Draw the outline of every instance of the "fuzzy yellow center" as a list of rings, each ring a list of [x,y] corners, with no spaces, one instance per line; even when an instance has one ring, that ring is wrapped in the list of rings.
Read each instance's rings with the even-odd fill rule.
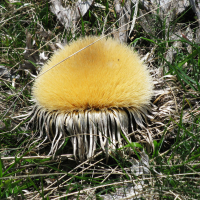
[[[129,48],[110,38],[101,40],[92,45],[66,60],[45,73],[43,73],[50,68],[86,46],[100,38],[96,37],[88,37],[72,42],[70,45],[66,45],[63,49],[55,53],[43,68],[41,72],[44,74],[37,78],[33,87],[33,96],[37,104],[49,110],[69,111],[76,110],[83,110],[92,108],[96,109],[100,109],[116,107],[132,107],[139,108],[149,103],[152,95],[153,83],[146,66],[142,64],[137,54],[135,53]]]

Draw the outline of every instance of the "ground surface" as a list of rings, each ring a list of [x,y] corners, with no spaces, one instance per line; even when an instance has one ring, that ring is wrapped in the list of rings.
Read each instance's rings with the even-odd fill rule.
[[[163,4],[159,5],[152,1],[144,1],[137,6],[128,1],[96,1],[91,5],[92,1],[88,1],[88,5],[75,4],[71,1],[63,1],[61,5],[56,0],[52,8],[47,0],[43,1],[15,1],[0,2],[0,41],[1,45],[0,70],[0,199],[127,199],[200,199],[200,139],[199,135],[200,127],[199,95],[200,89],[200,52],[199,43],[200,27],[198,21],[199,8],[196,0],[196,11],[190,7],[189,1],[165,1],[168,5]],[[32,105],[31,98],[31,87],[35,77],[39,72],[45,61],[58,49],[64,44],[86,35],[102,35],[102,34],[111,36],[135,48],[147,65],[154,79],[155,94],[152,100],[153,119],[149,121],[149,126],[144,130],[136,130],[134,134],[134,142],[128,143],[124,148],[131,148],[132,155],[121,157],[116,151],[106,164],[105,154],[100,152],[93,161],[76,162],[69,148],[70,144],[68,138],[53,160],[48,154],[51,145],[46,142],[38,147],[41,141],[35,127],[31,130],[27,123],[29,119],[23,120],[22,115],[30,111]],[[67,14],[60,8],[63,7],[68,10]]]

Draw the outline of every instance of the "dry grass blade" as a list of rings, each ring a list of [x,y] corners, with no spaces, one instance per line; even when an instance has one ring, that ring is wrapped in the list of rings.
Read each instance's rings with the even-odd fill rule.
[[[134,28],[135,24],[138,11],[139,0],[137,0],[135,6],[135,8],[132,22],[129,34],[129,38]]]

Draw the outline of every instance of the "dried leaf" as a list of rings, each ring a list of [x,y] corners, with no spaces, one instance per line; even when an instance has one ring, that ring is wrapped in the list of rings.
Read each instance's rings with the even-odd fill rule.
[[[0,78],[2,78],[6,79],[11,78],[11,75],[9,70],[4,66],[0,66]]]
[[[130,22],[131,10],[131,2],[130,0],[126,0],[124,5],[122,7],[121,2],[122,1],[116,0],[114,2],[114,4],[117,15],[119,19],[119,25],[120,29],[114,34],[115,39],[121,40],[119,41],[123,43],[126,43],[127,41],[127,36],[128,38],[127,31],[129,29],[129,25],[128,24],[126,24]]]
[[[50,10],[56,15],[58,19],[65,28],[68,29],[75,26],[75,23],[79,20],[81,16],[84,16],[92,4],[94,0],[78,0],[75,4],[74,6],[69,6],[65,8],[62,5],[60,0],[55,0],[51,1],[52,5],[50,6]]]

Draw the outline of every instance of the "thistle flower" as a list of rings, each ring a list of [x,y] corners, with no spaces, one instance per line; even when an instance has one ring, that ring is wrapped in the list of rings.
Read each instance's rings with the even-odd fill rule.
[[[50,139],[52,144],[50,154],[54,155],[57,150],[64,144],[65,138],[70,136],[73,148],[73,154],[77,159],[77,154],[80,160],[84,160],[93,156],[98,144],[108,155],[108,149],[113,149],[122,147],[124,142],[121,135],[121,131],[127,139],[131,140],[128,134],[134,131],[134,124],[143,127],[143,120],[146,119],[153,88],[153,83],[146,66],[142,62],[137,54],[130,48],[110,38],[106,39],[102,39],[79,52],[65,61],[61,62],[69,56],[99,39],[98,37],[86,37],[73,42],[54,54],[40,72],[42,75],[37,78],[33,86],[33,98],[35,105],[32,111],[32,117],[31,121],[37,121],[41,138],[45,132],[46,138]],[[49,69],[58,63],[60,63],[50,70]]]

